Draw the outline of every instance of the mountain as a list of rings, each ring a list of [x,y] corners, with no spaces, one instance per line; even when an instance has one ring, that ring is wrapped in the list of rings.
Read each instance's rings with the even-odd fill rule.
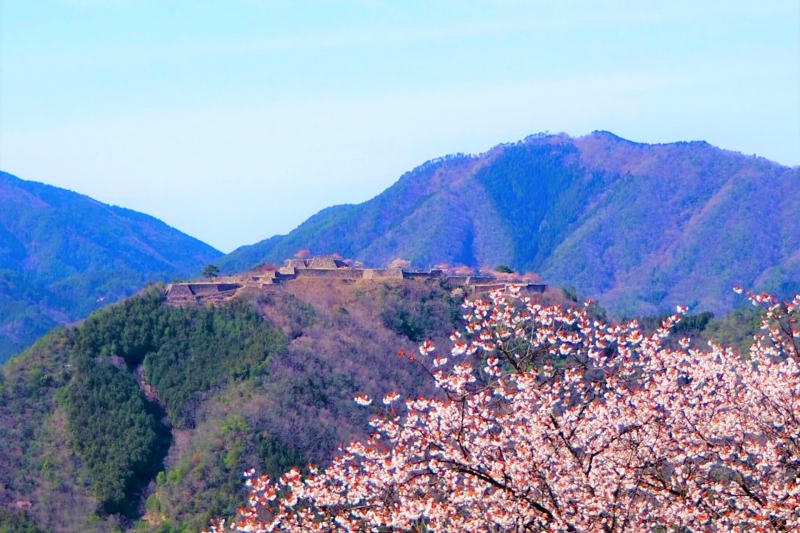
[[[3,513],[24,511],[32,522],[50,533],[117,531],[119,527],[157,533],[200,532],[213,516],[232,516],[244,503],[243,471],[251,467],[278,476],[294,465],[326,464],[340,444],[365,436],[377,408],[361,408],[352,400],[358,392],[380,397],[393,390],[409,394],[436,394],[424,370],[408,358],[397,357],[398,349],[414,353],[420,340],[431,337],[445,347],[459,319],[462,292],[454,295],[439,283],[416,280],[354,281],[295,279],[276,290],[258,290],[217,307],[197,305],[184,308],[165,305],[162,285],[96,312],[77,327],[57,329],[0,368],[0,531],[3,527]]]
[[[440,263],[485,267],[506,264],[520,271],[535,271],[551,284],[575,287],[585,296],[594,298],[618,315],[654,314],[688,304],[692,310],[723,313],[742,302],[731,290],[734,284],[786,294],[800,288],[800,169],[724,150],[699,141],[652,145],[632,142],[606,132],[595,132],[587,136],[536,135],[519,142],[500,145],[481,155],[456,155],[430,161],[403,175],[396,183],[375,198],[361,204],[333,206],[317,213],[290,233],[238,249],[217,263],[225,271],[241,270],[263,262],[279,262],[306,247],[319,254],[335,253],[378,266],[402,256],[421,268]]]
[[[285,280],[281,286],[249,287],[233,299],[215,307],[198,302],[184,307],[167,304],[163,286],[153,286],[137,295],[97,311],[80,325],[55,330],[0,368],[0,531],[30,531],[34,533],[96,533],[125,530],[146,533],[197,533],[207,527],[211,517],[231,517],[246,501],[242,472],[251,468],[275,477],[294,466],[327,465],[339,446],[370,433],[369,419],[382,407],[379,401],[365,409],[352,401],[359,392],[377,398],[396,390],[403,398],[441,394],[417,359],[397,356],[401,350],[414,355],[421,340],[432,338],[442,354],[453,347],[448,336],[461,325],[463,289],[450,287],[445,279],[339,279],[308,276]],[[677,325],[670,343],[689,336],[700,346],[712,338],[737,344],[751,338],[759,326],[758,313],[750,308],[722,320],[695,314]],[[541,296],[543,304],[573,305],[560,290],[550,289]],[[661,324],[655,316],[641,319],[648,332]],[[589,308],[595,319],[603,311]]]
[[[103,305],[133,293],[149,282],[191,275],[222,253],[150,216],[120,207],[107,205],[80,194],[44,184],[24,180],[0,171],[0,364],[55,326],[83,318]]]

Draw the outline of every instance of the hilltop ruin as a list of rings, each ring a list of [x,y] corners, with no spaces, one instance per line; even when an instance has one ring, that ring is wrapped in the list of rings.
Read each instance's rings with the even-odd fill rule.
[[[282,290],[284,284],[297,279],[348,282],[360,280],[385,281],[394,280],[410,280],[439,281],[453,288],[462,288],[467,296],[476,296],[498,290],[506,290],[510,287],[516,287],[524,294],[542,294],[545,290],[547,285],[530,283],[522,280],[501,280],[492,276],[482,275],[450,275],[441,270],[433,269],[425,271],[396,268],[375,268],[353,267],[341,260],[331,256],[318,256],[308,259],[287,259],[282,267],[267,270],[220,277],[212,281],[198,282],[174,283],[167,285],[166,292],[167,303],[171,305],[184,305],[198,302],[216,304],[229,300],[244,290]]]

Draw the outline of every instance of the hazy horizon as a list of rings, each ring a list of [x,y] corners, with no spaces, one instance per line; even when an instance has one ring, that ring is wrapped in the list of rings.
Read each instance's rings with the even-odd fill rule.
[[[430,159],[458,152],[475,153],[543,131],[580,136],[602,129],[636,142],[706,141],[723,149],[755,154],[788,166],[800,165],[800,4],[778,0],[765,7],[742,2],[672,3],[667,6],[646,6],[633,2],[588,3],[448,2],[436,5],[371,1],[328,3],[241,0],[229,3],[135,2],[124,0],[66,0],[0,4],[0,71],[0,169],[25,179],[44,182],[151,215],[224,251],[289,231],[318,210],[334,204],[361,202],[381,192],[405,172]]]

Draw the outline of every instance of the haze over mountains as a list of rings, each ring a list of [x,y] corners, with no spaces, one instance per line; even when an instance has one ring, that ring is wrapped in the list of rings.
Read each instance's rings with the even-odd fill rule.
[[[732,285],[787,293],[800,288],[800,168],[788,168],[764,159],[719,149],[701,141],[651,145],[627,141],[605,131],[582,137],[535,135],[517,143],[500,145],[481,155],[456,155],[430,161],[403,175],[398,182],[373,199],[358,205],[341,205],[322,210],[289,234],[238,249],[219,262],[224,271],[242,270],[260,262],[278,262],[305,247],[316,253],[336,253],[372,264],[384,264],[400,256],[420,267],[443,263],[488,267],[503,263],[522,271],[537,271],[547,283],[574,287],[620,315],[651,314],[687,304],[695,311],[727,312],[737,301]]]
[[[543,134],[496,147],[480,155],[453,155],[428,162],[405,174],[382,194],[362,204],[333,206],[318,213],[290,233],[237,249],[228,256],[152,217],[119,207],[106,205],[82,195],[0,173],[0,363],[55,326],[81,319],[97,308],[141,289],[147,282],[197,275],[203,265],[214,262],[225,272],[243,271],[263,262],[280,262],[307,247],[317,254],[337,253],[373,266],[385,265],[395,258],[405,258],[421,269],[442,263],[483,268],[505,263],[520,271],[538,272],[548,284],[575,287],[582,296],[594,298],[616,315],[655,314],[688,304],[692,311],[726,312],[742,301],[730,290],[734,284],[786,294],[800,288],[800,169],[717,148],[703,142],[650,145],[627,141],[605,131],[578,138]]]
[[[96,309],[142,288],[147,282],[194,274],[204,265],[221,256],[220,252],[150,216],[120,207],[107,205],[83,195],[44,184],[22,180],[5,172],[0,172],[0,364],[55,326],[83,318]]]

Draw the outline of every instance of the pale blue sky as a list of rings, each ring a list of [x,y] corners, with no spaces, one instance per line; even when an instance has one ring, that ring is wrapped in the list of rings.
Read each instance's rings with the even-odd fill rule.
[[[787,165],[800,165],[800,0],[545,1],[387,1],[173,0],[6,0],[0,3],[0,168],[24,178],[65,187],[108,202],[146,212],[224,251],[290,230],[316,211],[333,204],[361,202],[379,193],[406,171],[426,160],[453,152],[477,152],[542,131],[583,135],[600,128],[642,143],[701,139],[724,148],[763,156]]]

